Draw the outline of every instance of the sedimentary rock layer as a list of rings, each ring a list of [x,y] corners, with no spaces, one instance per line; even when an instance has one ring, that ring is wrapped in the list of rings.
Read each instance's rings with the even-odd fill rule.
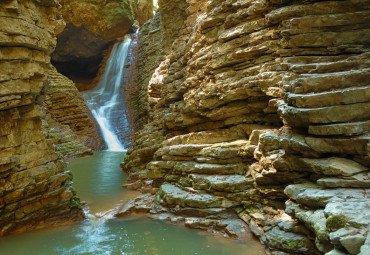
[[[174,213],[186,215],[202,210],[202,215],[213,215],[232,207],[239,216],[272,252],[281,251],[298,254],[317,254],[341,252],[345,254],[367,254],[369,223],[369,149],[369,118],[370,0],[323,1],[229,0],[197,1],[187,0],[186,19],[178,24],[177,16],[161,21],[162,35],[170,34],[166,29],[181,31],[148,83],[138,83],[146,91],[149,105],[148,122],[136,135],[136,142],[122,166],[130,175],[128,188],[140,188],[142,192],[157,193],[157,201]],[[177,8],[173,1],[161,1],[165,9]]]
[[[66,29],[58,36],[58,45],[56,50],[53,54],[53,60],[60,62],[67,62],[71,60],[85,59],[94,58],[106,48],[108,43],[113,40],[126,34],[133,23],[134,18],[134,14],[130,6],[132,1],[125,0],[119,1],[105,0],[91,1],[81,0],[83,1],[60,0],[62,6],[61,13],[67,25]]]
[[[57,145],[60,147],[64,147],[75,144],[77,145],[76,152],[80,150],[79,143],[94,150],[101,150],[104,146],[104,142],[101,137],[98,125],[95,122],[82,96],[79,92],[74,83],[69,79],[56,71],[53,67],[48,73],[48,81],[47,81],[43,91],[45,98],[46,110],[52,119],[62,125],[68,126],[77,136],[79,139],[72,141]],[[50,132],[56,135],[57,132],[53,132],[53,126],[51,122]],[[59,129],[55,125],[54,129]]]
[[[50,65],[50,54],[56,46],[56,32],[61,31],[64,23],[58,17],[57,13],[59,6],[58,2],[53,0],[47,1],[22,1],[13,0],[0,2],[0,130],[0,236],[11,233],[79,220],[83,217],[82,211],[79,205],[79,200],[71,186],[71,175],[65,171],[64,165],[55,152],[53,144],[42,131],[42,120],[45,115],[42,109],[42,100],[40,96]]]
[[[52,56],[53,63],[62,74],[66,75],[76,83],[83,90],[91,89],[90,84],[96,76],[101,62],[107,49],[119,38],[123,37],[128,32],[134,32],[131,27],[136,19],[141,24],[153,16],[153,1],[141,0],[98,0],[94,1],[86,0],[61,0],[62,9],[60,14],[66,22],[66,26],[62,33],[58,36],[58,44],[56,49]]]

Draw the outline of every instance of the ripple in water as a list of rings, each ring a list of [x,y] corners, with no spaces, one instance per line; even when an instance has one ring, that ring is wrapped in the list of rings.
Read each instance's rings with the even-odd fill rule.
[[[134,255],[146,254],[155,255],[191,255],[195,254],[202,255],[252,255],[265,254],[259,242],[252,240],[246,244],[222,238],[218,238],[204,232],[200,232],[145,218],[129,218],[119,219],[114,217],[115,206],[132,196],[131,192],[120,188],[125,178],[119,166],[125,153],[103,151],[95,153],[93,157],[72,159],[68,167],[74,174],[74,186],[83,201],[89,201],[88,218],[77,225],[49,229],[0,238],[0,255],[26,255],[30,254],[45,255],[117,255],[121,254]]]

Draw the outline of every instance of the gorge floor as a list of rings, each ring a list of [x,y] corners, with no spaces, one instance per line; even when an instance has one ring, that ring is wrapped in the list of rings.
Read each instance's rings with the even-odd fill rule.
[[[121,185],[126,177],[120,170],[119,165],[124,153],[120,152],[113,152],[104,151],[96,152],[94,156],[69,160],[68,169],[72,171],[74,178],[74,187],[80,196],[82,201],[86,201],[89,209],[87,220],[75,225],[30,232],[6,237],[0,240],[1,255],[20,255],[27,254],[31,251],[37,251],[38,255],[67,254],[158,254],[164,255],[169,254],[198,254],[202,255],[213,254],[217,255],[228,254],[264,254],[264,250],[258,241],[252,240],[248,243],[242,243],[209,234],[192,230],[144,217],[115,218],[111,216],[118,205],[131,198],[136,193],[122,189]]]

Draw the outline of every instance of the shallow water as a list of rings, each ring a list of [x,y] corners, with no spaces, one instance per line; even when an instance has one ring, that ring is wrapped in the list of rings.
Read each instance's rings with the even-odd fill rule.
[[[83,201],[87,202],[89,206],[88,218],[79,224],[31,232],[7,237],[0,239],[0,255],[19,255],[28,254],[47,255],[60,254],[64,255],[75,254],[108,255],[125,254],[136,255],[140,254],[161,255],[189,255],[193,254],[204,255],[246,255],[265,254],[258,241],[252,240],[248,245],[220,237],[216,237],[210,234],[145,218],[131,218],[119,219],[110,217],[113,208],[134,195],[134,194],[121,188],[122,183],[125,177],[119,168],[119,164],[122,160],[124,153],[120,152],[95,152],[93,157],[75,159],[71,160],[68,168],[74,173],[74,186]]]

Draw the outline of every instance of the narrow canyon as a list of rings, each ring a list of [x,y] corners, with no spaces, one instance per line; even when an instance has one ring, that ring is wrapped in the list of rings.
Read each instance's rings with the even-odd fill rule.
[[[287,254],[370,255],[370,0],[94,0],[0,0],[0,254],[26,254],[28,242],[41,249],[39,254],[249,254],[283,255]]]

